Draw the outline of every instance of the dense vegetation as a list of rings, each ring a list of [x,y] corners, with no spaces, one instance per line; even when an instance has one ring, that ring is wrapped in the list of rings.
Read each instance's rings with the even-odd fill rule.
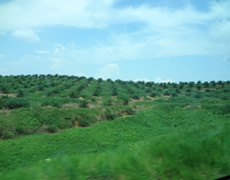
[[[230,129],[230,81],[164,83],[123,81],[119,80],[115,81],[81,77],[53,75],[30,75],[26,76],[0,76],[0,179],[141,179],[212,179],[230,174],[230,140],[228,136]]]

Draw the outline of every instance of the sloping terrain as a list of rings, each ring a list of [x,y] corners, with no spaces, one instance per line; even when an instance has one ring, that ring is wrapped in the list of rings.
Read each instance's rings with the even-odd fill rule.
[[[0,131],[1,135],[0,148],[0,179],[139,179],[212,179],[230,174],[230,138],[228,138],[230,127],[230,87],[229,82],[189,83],[165,83],[157,84],[153,83],[116,81],[106,80],[108,81],[64,76],[10,76],[1,78],[1,94]],[[49,80],[48,84],[57,83],[51,87],[46,87],[42,90],[38,88],[38,84],[42,83],[44,79]],[[50,90],[59,88],[64,84],[72,84],[52,95],[46,95]],[[85,82],[84,88],[79,91],[71,89],[77,87],[81,81]],[[15,96],[7,96],[7,94],[15,94]],[[76,83],[69,83],[77,79]],[[23,87],[18,88],[19,84]]]

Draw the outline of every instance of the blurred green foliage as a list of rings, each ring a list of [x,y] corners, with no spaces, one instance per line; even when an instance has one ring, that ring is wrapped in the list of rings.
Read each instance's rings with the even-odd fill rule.
[[[145,179],[213,179],[230,174],[230,140],[228,136],[230,129],[230,82],[226,81],[165,83],[123,81],[119,80],[115,81],[81,77],[52,75],[30,75],[26,76],[0,76],[0,179]]]

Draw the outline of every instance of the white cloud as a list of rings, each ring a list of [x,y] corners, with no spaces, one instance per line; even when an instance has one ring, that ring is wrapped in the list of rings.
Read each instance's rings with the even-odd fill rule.
[[[108,64],[104,66],[105,67],[100,68],[95,76],[99,78],[107,79],[109,78],[114,79],[118,79],[120,73],[120,69],[118,65],[116,64]]]
[[[87,77],[84,73],[78,72],[79,73],[75,73],[74,75],[80,77],[82,76]]]
[[[140,81],[148,82],[152,82],[152,81],[156,83],[162,83],[175,82],[171,79],[162,79],[161,77],[157,77],[153,80],[148,79],[150,78],[139,78],[133,81],[137,82]]]
[[[31,43],[36,42],[40,40],[39,38],[33,29],[25,28],[19,28],[12,32],[12,36],[16,38],[24,40]]]
[[[173,82],[173,80],[171,79],[163,79],[160,77],[156,77],[154,80],[154,82],[159,83],[164,83]]]
[[[209,32],[210,36],[213,42],[214,40],[216,44],[221,45],[223,46],[221,52],[228,50],[229,50],[230,44],[230,21],[228,20],[223,20],[215,23],[210,27]]]
[[[99,1],[89,0],[68,0],[68,2],[64,0],[36,0],[32,1],[24,0],[15,0],[8,3],[2,4],[0,7],[0,29],[7,30],[11,30],[23,26],[27,26],[31,28],[40,26],[53,25],[60,25],[91,28],[89,27],[104,27],[107,20],[108,14],[107,10],[112,6],[114,0],[103,0]]]
[[[91,56],[87,54],[85,50],[78,49],[75,45],[76,44],[72,43],[66,46],[65,46],[61,44],[55,44],[54,49],[48,54],[47,58],[51,63],[52,61],[52,66],[51,68],[55,70],[61,69],[65,67],[71,67],[76,66],[79,64],[90,63],[91,60],[90,59]]]
[[[37,42],[39,38],[34,29],[39,29],[45,26],[60,25],[69,27],[86,28],[103,28],[113,26],[119,24],[140,23],[139,28],[131,33],[114,33],[105,44],[104,39],[90,47],[85,48],[77,47],[74,43],[66,46],[56,44],[53,51],[47,53],[40,51],[35,53],[46,55],[49,60],[52,64],[53,69],[61,68],[65,65],[72,66],[77,63],[89,63],[93,61],[101,63],[110,63],[118,61],[138,59],[152,59],[161,57],[184,56],[210,56],[214,54],[227,56],[230,55],[229,49],[230,43],[230,20],[230,1],[221,1],[218,3],[210,3],[209,11],[205,12],[198,11],[189,4],[185,7],[180,9],[174,9],[155,7],[144,5],[134,7],[116,8],[112,7],[115,0],[103,0],[99,1],[89,0],[69,0],[68,3],[63,0],[42,0],[36,1],[18,0],[13,1],[0,5],[0,30],[5,31],[14,31],[12,35],[30,42]]]
[[[107,12],[113,12],[114,16],[112,22],[110,13],[107,20],[103,19],[101,21],[108,25],[116,23],[144,22],[143,27],[132,33],[124,33],[114,34],[106,41],[110,43],[99,43],[87,48],[77,48],[74,46],[69,47],[67,49],[62,49],[63,59],[66,55],[70,60],[70,56],[75,57],[75,60],[89,62],[94,61],[104,63],[127,60],[140,59],[152,59],[161,57],[184,56],[201,56],[224,55],[229,55],[230,33],[228,17],[230,17],[230,12],[226,10],[230,5],[230,3],[225,2],[223,3],[212,3],[209,12],[200,12],[189,6],[179,10],[175,10],[164,8],[156,8],[145,5],[138,7],[132,7],[120,9],[113,9],[110,5]]]
[[[161,31],[161,28],[177,27],[183,25],[200,24],[204,24],[208,21],[219,19],[225,19],[230,17],[229,9],[230,5],[229,1],[225,1],[218,3],[210,3],[210,12],[202,12],[196,11],[189,3],[185,8],[179,9],[173,9],[158,7],[152,7],[147,4],[135,7],[118,8],[114,8],[113,5],[116,0],[102,0],[98,1],[90,0],[70,0],[67,2],[64,0],[37,0],[32,1],[24,0],[15,0],[1,5],[0,6],[0,30],[10,30],[25,26],[32,28],[41,27],[39,26],[56,25],[73,26],[83,28],[102,28],[111,24],[135,22],[142,22],[157,31]]]
[[[134,80],[134,82],[142,81],[146,82],[150,82],[151,80],[147,78],[142,78],[144,79],[140,78],[137,78],[139,79]]]

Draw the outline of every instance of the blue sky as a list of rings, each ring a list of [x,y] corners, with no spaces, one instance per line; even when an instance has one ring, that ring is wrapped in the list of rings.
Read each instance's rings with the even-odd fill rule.
[[[99,78],[100,77],[105,79],[140,80],[160,82],[198,81],[225,80],[230,80],[230,0],[133,0],[67,0],[0,0],[0,75],[34,74],[64,74]]]

